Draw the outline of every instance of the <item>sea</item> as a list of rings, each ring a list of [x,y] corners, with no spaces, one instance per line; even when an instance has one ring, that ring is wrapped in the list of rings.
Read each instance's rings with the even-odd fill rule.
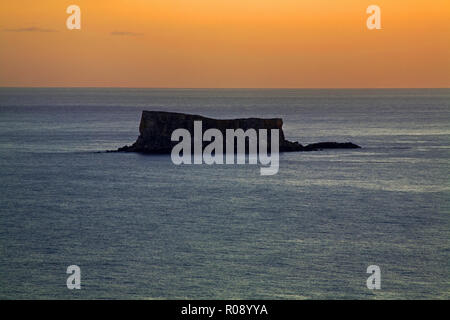
[[[102,88],[0,88],[0,299],[450,299],[450,89],[369,89],[349,90],[305,89],[137,89]],[[142,110],[183,112],[223,119],[252,117],[283,118],[285,138],[305,144],[324,141],[353,142],[363,148],[280,154],[279,174],[262,177],[259,165],[174,165],[170,156],[103,152],[134,143],[137,137]],[[67,289],[67,268],[73,264],[80,268],[81,289]],[[369,289],[367,283],[372,265],[380,268],[380,289]]]

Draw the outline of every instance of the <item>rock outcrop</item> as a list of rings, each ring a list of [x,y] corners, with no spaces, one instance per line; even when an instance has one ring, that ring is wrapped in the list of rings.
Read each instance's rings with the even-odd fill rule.
[[[181,128],[187,129],[193,137],[194,133],[194,121],[202,121],[202,126],[203,132],[209,129],[214,128],[220,130],[225,138],[225,133],[226,129],[242,129],[245,131],[248,129],[267,129],[269,133],[268,140],[270,142],[270,129],[279,129],[279,152],[313,151],[322,149],[339,148],[361,148],[352,143],[323,142],[304,146],[297,142],[292,142],[285,139],[282,128],[283,122],[281,118],[266,119],[256,118],[235,119],[223,120],[209,118],[198,115],[157,111],[143,111],[139,128],[140,134],[135,143],[130,146],[125,146],[116,150],[119,152],[134,152],[154,154],[171,154],[172,148],[179,142],[175,141],[171,141],[171,136],[174,130]]]

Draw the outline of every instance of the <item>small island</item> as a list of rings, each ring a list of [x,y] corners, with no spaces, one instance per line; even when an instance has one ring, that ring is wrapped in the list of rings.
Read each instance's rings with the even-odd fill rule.
[[[286,152],[316,151],[326,149],[356,149],[361,147],[350,142],[341,143],[335,142],[322,142],[310,144],[304,146],[298,142],[292,142],[285,139],[284,133],[282,127],[284,121],[280,118],[264,119],[258,118],[222,119],[215,119],[197,115],[159,111],[143,111],[139,127],[139,136],[136,141],[130,146],[124,146],[114,151],[117,152],[133,152],[149,154],[170,154],[177,142],[171,141],[171,136],[174,130],[181,128],[188,130],[192,135],[194,132],[194,121],[202,121],[203,129],[205,131],[209,129],[218,129],[224,134],[227,129],[242,129],[245,131],[249,129],[267,129],[279,129],[279,152]]]

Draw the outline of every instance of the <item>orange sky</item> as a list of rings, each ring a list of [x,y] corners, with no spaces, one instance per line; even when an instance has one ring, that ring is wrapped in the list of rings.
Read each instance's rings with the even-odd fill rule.
[[[185,0],[2,0],[0,4],[0,86],[173,87],[193,88],[197,87],[296,88],[418,87],[450,87],[450,0]],[[372,4],[380,5],[382,12],[382,30],[369,31],[366,27],[366,8]],[[72,4],[81,6],[81,31],[66,29],[66,8]],[[127,33],[122,35],[112,35],[113,31]]]

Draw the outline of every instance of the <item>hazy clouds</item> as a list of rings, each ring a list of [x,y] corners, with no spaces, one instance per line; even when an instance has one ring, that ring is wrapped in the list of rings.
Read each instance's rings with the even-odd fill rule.
[[[110,33],[111,35],[116,36],[142,36],[143,34],[144,33],[140,33],[125,31],[114,31]]]
[[[51,29],[42,28],[38,27],[26,27],[22,28],[11,28],[3,29],[3,31],[8,32],[57,32],[57,30]]]

